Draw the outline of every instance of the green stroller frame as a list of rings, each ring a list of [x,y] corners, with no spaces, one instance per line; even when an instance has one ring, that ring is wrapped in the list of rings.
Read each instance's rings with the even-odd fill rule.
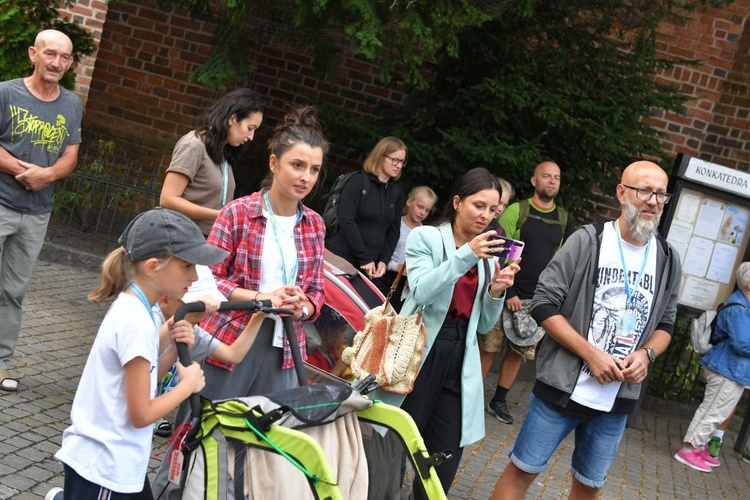
[[[196,394],[189,399],[192,415],[190,429],[185,437],[185,458],[182,464],[181,479],[182,498],[202,498],[213,500],[231,500],[238,498],[230,482],[227,461],[233,447],[240,445],[264,450],[284,456],[304,473],[314,498],[336,500],[343,499],[336,475],[319,443],[304,431],[287,427],[299,421],[284,422],[296,409],[282,404],[267,411],[245,398],[236,398],[215,402],[203,400]],[[448,458],[442,453],[429,455],[415,423],[405,411],[378,401],[370,400],[362,395],[374,388],[367,379],[354,388],[345,381],[302,362],[289,311],[271,308],[270,303],[263,301],[229,301],[221,303],[220,310],[245,310],[279,314],[282,318],[285,333],[292,349],[296,373],[302,390],[308,385],[309,377],[320,380],[333,392],[352,393],[348,400],[354,402],[336,415],[332,415],[330,421],[353,410],[358,420],[384,428],[397,437],[403,447],[404,463],[411,463],[414,473],[429,498],[438,500],[446,498],[439,480],[432,467]],[[203,493],[191,497],[190,488],[185,487],[196,467],[203,467]],[[203,311],[204,305],[201,301],[182,305],[175,315],[175,321],[182,320],[187,313]],[[178,345],[179,359],[184,364],[191,362],[187,346]]]

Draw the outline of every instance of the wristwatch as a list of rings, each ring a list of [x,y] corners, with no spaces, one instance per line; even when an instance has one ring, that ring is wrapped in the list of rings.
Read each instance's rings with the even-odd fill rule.
[[[300,321],[304,321],[309,318],[310,315],[309,310],[306,305],[303,304],[301,307],[302,311],[302,314],[300,318]]]
[[[650,347],[644,347],[646,346],[640,348],[646,350],[649,360],[651,364],[655,362],[656,359],[656,355],[654,349]]]

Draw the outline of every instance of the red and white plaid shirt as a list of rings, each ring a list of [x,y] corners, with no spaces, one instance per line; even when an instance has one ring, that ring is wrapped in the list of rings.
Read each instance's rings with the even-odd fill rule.
[[[219,289],[226,298],[238,287],[250,290],[259,290],[261,275],[261,259],[267,223],[262,211],[262,191],[230,202],[223,207],[208,237],[208,243],[229,251],[230,255],[221,262],[211,267]],[[301,287],[308,299],[315,307],[315,313],[307,321],[314,321],[319,315],[324,299],[324,276],[323,271],[325,226],[322,217],[302,204],[302,216],[294,227],[294,238],[298,261],[298,271],[295,284]],[[237,310],[210,314],[201,323],[202,327],[222,342],[231,345],[249,322],[248,316],[228,321],[238,315]],[[294,320],[295,331],[303,357],[306,360],[306,338],[302,322]],[[285,338],[283,369],[291,368],[293,364],[290,348]],[[234,366],[209,356],[208,362],[229,370]],[[261,290],[268,293],[272,290]]]

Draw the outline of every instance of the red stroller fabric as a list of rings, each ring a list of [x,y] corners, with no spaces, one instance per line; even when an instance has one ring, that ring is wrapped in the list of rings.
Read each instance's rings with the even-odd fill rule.
[[[356,331],[360,331],[364,326],[364,316],[367,311],[384,303],[385,297],[376,286],[352,265],[340,257],[326,250],[324,264],[324,282],[325,304],[340,314],[352,327]]]

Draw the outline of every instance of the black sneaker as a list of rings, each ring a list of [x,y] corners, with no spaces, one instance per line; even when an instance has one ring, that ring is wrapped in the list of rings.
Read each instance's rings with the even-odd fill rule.
[[[153,425],[154,429],[153,433],[158,436],[163,437],[170,437],[172,434],[172,427],[170,423],[164,418],[159,418]]]
[[[503,401],[498,401],[492,400],[486,405],[486,410],[491,414],[492,414],[500,421],[507,424],[514,424],[514,417],[510,414],[507,402]]]

